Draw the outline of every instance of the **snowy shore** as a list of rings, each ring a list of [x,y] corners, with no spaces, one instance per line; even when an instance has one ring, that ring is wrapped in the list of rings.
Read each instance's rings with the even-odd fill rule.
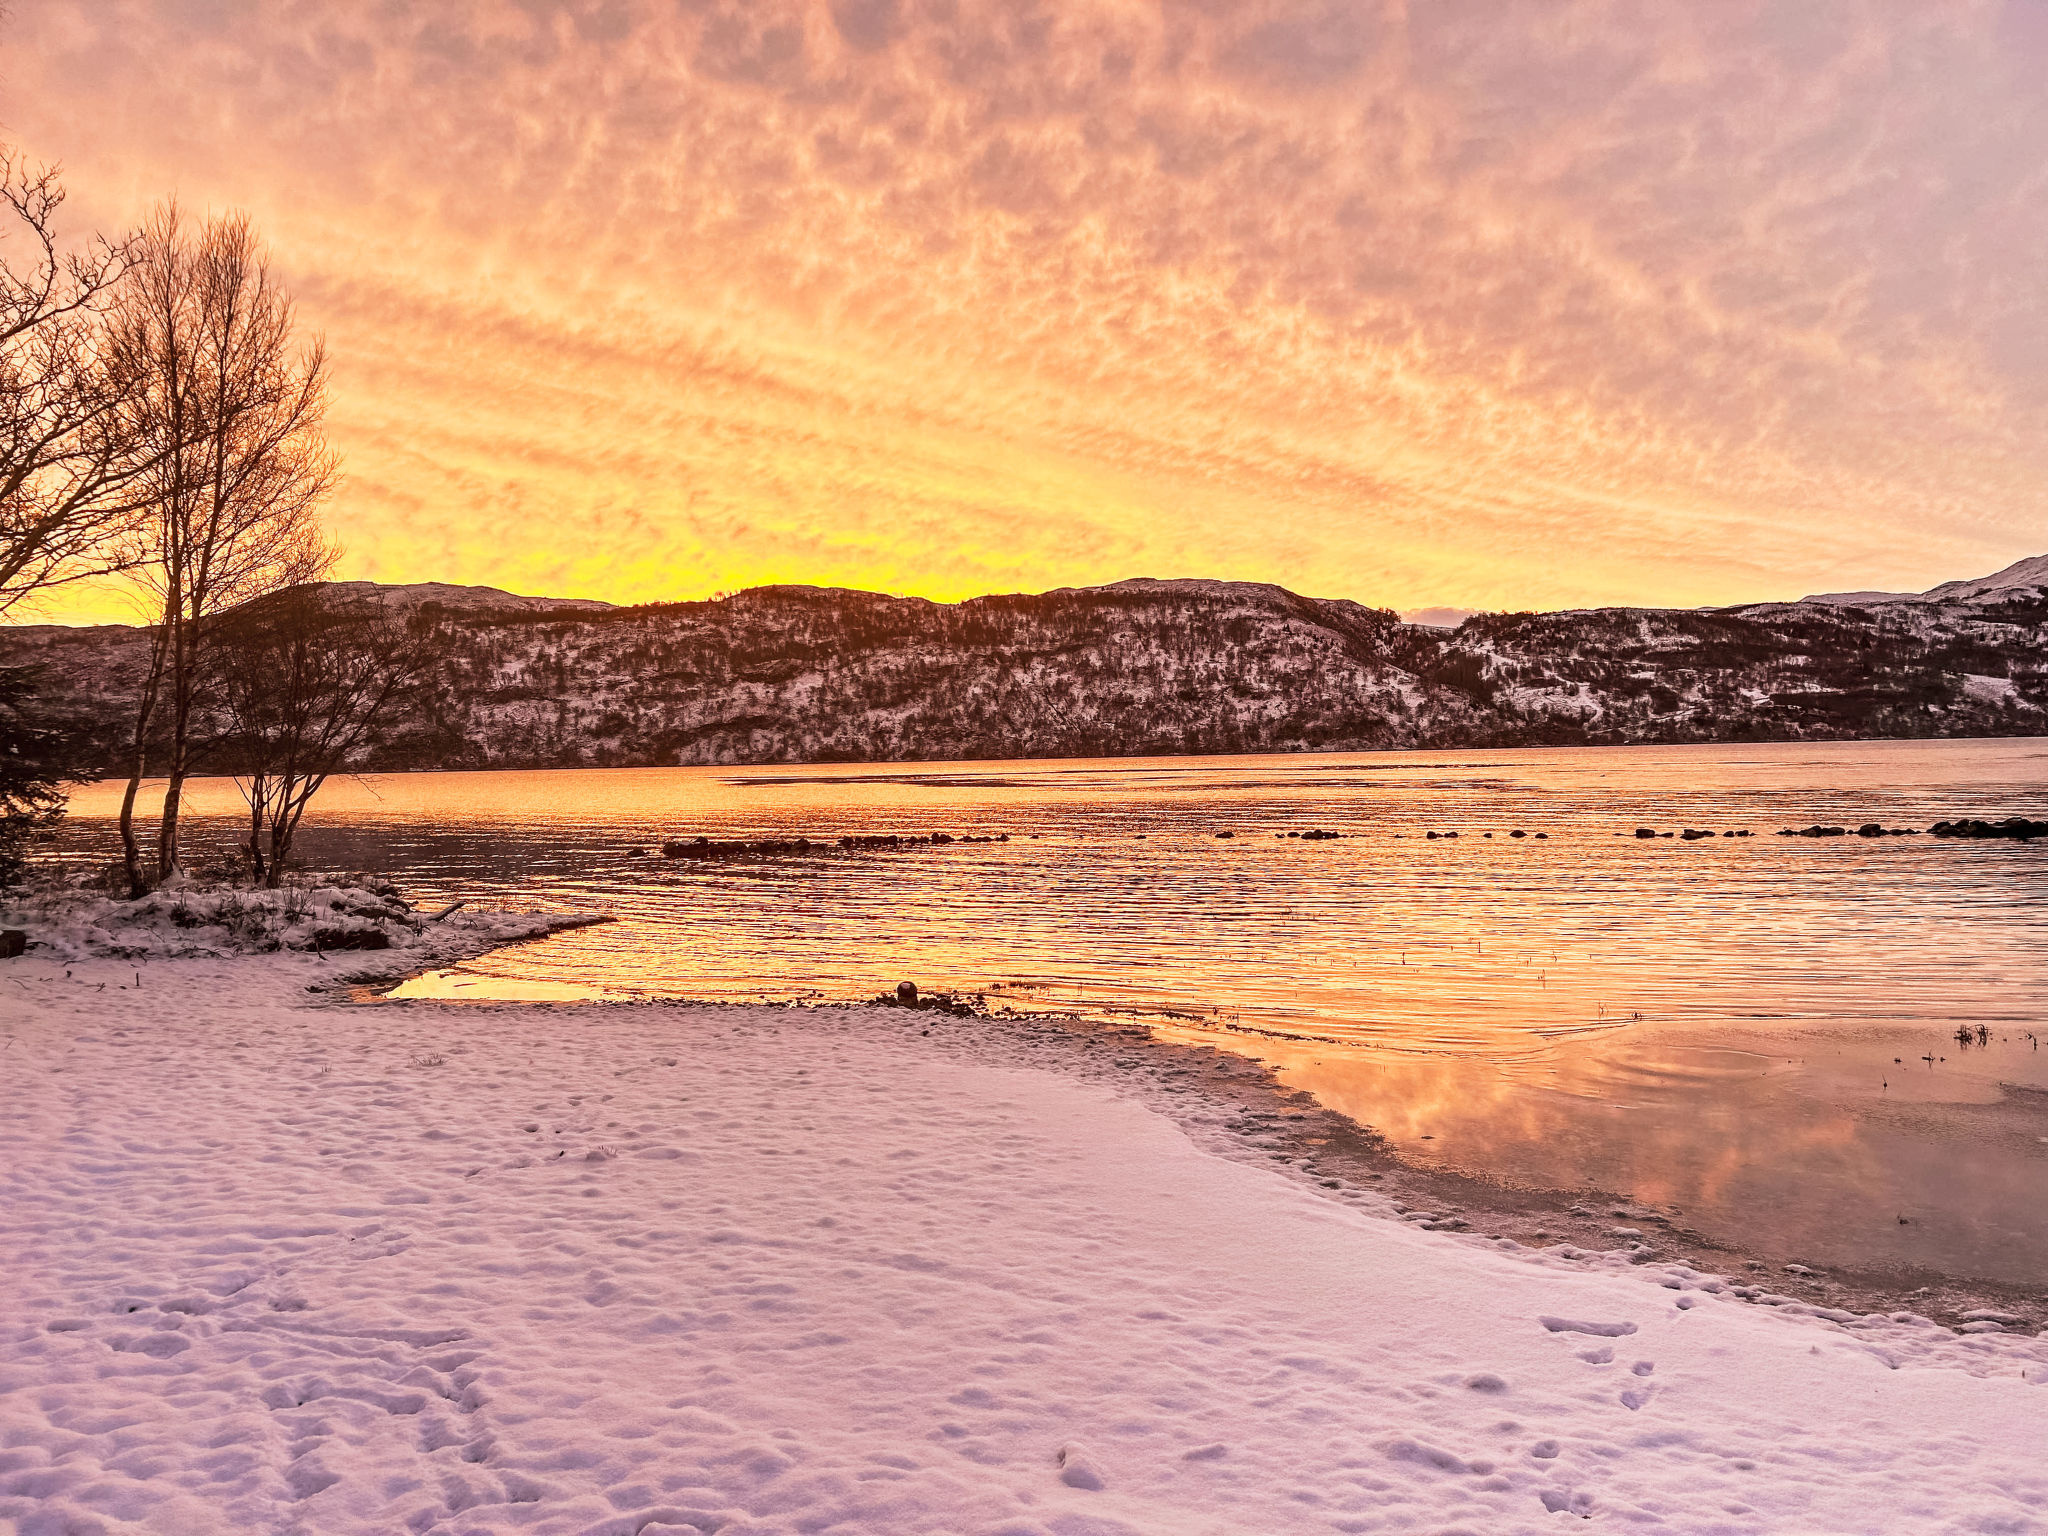
[[[1070,1031],[877,1009],[357,1004],[335,978],[361,957],[300,953],[137,960],[38,951],[0,965],[0,1234],[0,1529],[17,1531],[787,1533],[1523,1532],[1588,1519],[1689,1532],[2048,1531],[2048,1339],[1741,1302],[1723,1279],[1615,1254],[1576,1260],[1392,1221],[1374,1192],[1254,1160],[1224,1085],[1255,1070],[1226,1056],[1077,1044]]]

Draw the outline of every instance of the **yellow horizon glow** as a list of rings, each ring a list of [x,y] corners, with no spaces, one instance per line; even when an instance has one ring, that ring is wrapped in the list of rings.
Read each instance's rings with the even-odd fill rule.
[[[1675,7],[1625,19],[1599,0],[1490,12],[1277,0],[1218,7],[1116,0],[925,7],[917,0],[566,3],[454,0],[405,17],[369,4],[51,2],[0,23],[5,136],[66,168],[80,227],[123,228],[160,197],[251,212],[336,367],[330,434],[349,472],[330,514],[350,579],[453,582],[617,602],[670,601],[784,581],[949,599],[1155,575],[1254,580],[1401,609],[1724,603],[1976,575],[2048,546],[2048,333],[2037,252],[2048,245],[2037,167],[2048,107],[2029,83],[2048,43],[1995,4],[1889,11],[1815,5],[1806,20]],[[132,619],[118,592],[67,590],[34,617]]]

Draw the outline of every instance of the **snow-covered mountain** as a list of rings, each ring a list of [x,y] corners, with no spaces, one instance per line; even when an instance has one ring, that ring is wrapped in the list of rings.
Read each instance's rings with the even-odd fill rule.
[[[382,766],[452,767],[960,759],[1375,748],[2048,733],[2048,599],[2041,559],[1908,598],[1850,596],[1709,610],[1614,609],[1473,616],[1452,629],[1405,623],[1387,611],[1256,583],[1146,580],[945,604],[838,589],[768,586],[711,601],[632,608],[526,599],[477,588],[369,588],[437,631],[445,661],[379,759]],[[0,632],[0,663],[39,665],[46,701],[79,721],[111,766],[147,647],[142,629],[35,627]]]
[[[521,596],[488,586],[464,586],[438,582],[392,585],[363,581],[329,583],[331,592],[348,601],[375,601],[397,612],[408,613],[432,605],[453,613],[472,614],[496,612],[604,611],[615,605],[596,600]]]
[[[2048,589],[2048,553],[2023,559],[1989,576],[1946,582],[1921,593],[1898,593],[1875,591],[1861,591],[1809,595],[1802,602],[1842,606],[1871,606],[1900,603],[1959,602],[1990,600],[2002,601],[2011,594]]]
[[[1938,601],[1973,601],[1991,597],[1999,597],[2019,591],[2048,589],[2048,554],[2023,559],[1988,577],[1944,583],[1923,594],[1926,599]]]

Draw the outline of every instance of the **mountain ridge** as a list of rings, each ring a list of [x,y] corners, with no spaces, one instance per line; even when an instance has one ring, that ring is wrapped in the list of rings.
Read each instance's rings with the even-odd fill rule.
[[[2048,585],[2026,580],[2043,557],[1982,579],[1865,603],[1841,594],[1711,609],[1611,608],[1471,616],[1452,630],[1417,624],[1345,598],[1309,598],[1273,584],[1139,577],[1105,586],[977,597],[951,604],[844,589],[770,585],[706,601],[625,607],[430,584],[344,587],[395,607],[434,634],[442,661],[366,765],[387,769],[894,761],[1313,750],[2048,734]],[[0,663],[38,668],[44,701],[76,726],[104,767],[114,768],[147,653],[147,630],[122,626],[0,629]]]
[[[2048,588],[2048,554],[2023,558],[1989,576],[1948,581],[1919,593],[1866,591],[1814,594],[1799,600],[1808,603],[1854,606],[1870,606],[1892,603],[1912,603],[1977,600],[1998,593],[2031,588]]]

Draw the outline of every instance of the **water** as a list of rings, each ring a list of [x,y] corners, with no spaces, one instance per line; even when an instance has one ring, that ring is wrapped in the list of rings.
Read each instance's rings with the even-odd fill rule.
[[[1292,1081],[1386,1132],[1408,1158],[1537,1188],[1599,1188],[1682,1208],[1690,1225],[1769,1254],[2026,1282],[2048,1281],[2048,956],[2048,845],[1776,837],[1778,827],[2044,813],[2048,742],[1989,741],[1282,756],[1189,759],[399,775],[329,786],[300,850],[315,867],[392,873],[422,902],[466,897],[612,910],[620,922],[518,947],[407,984],[403,996],[548,998],[859,999],[914,978],[923,989],[985,992],[994,1005],[1131,1019],[1275,1061]],[[652,856],[662,839],[937,832],[1009,841],[704,866]],[[188,790],[197,847],[224,850],[239,834],[231,783]],[[67,849],[106,849],[117,789],[99,785],[76,801]],[[1751,838],[1639,841],[1634,827],[1751,829]],[[1342,834],[1325,842],[1274,835],[1314,828]]]

